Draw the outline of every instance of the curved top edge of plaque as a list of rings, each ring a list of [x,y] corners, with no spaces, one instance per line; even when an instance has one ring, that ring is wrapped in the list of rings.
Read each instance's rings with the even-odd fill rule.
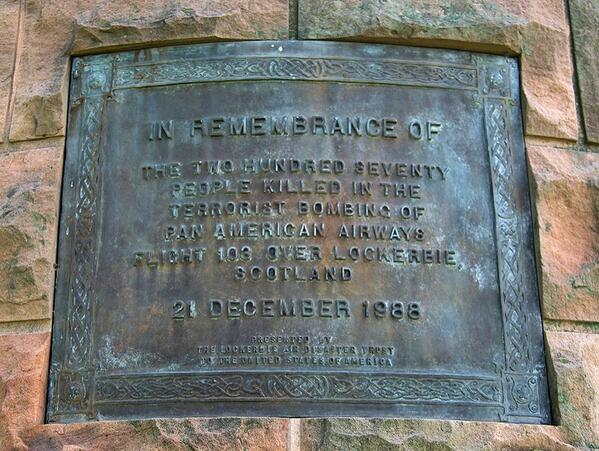
[[[472,56],[483,58],[488,62],[500,63],[517,58],[512,56],[464,50],[450,49],[435,47],[423,47],[399,44],[390,44],[336,41],[306,40],[256,40],[252,41],[238,41],[176,44],[94,54],[74,56],[75,59],[80,59],[90,63],[116,59],[123,63],[136,63],[141,64],[154,62],[169,57],[174,59],[191,58],[246,56],[313,56],[317,53],[321,54],[323,58],[348,57],[372,59],[404,59],[412,61],[441,60],[455,64],[472,65]]]
[[[114,70],[110,89],[123,89],[150,86],[220,81],[263,80],[268,79],[353,82],[426,86],[477,91],[486,83],[485,67],[501,68],[506,75],[501,81],[501,90],[494,89],[482,90],[481,94],[516,99],[518,88],[517,58],[456,50],[451,50],[383,44],[372,44],[329,41],[237,41],[235,42],[176,45],[77,57],[73,60],[73,76],[82,68],[90,66],[111,65]],[[493,78],[491,85],[497,81]]]

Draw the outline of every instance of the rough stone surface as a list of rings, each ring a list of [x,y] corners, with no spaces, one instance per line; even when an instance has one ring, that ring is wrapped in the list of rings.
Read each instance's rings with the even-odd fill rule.
[[[124,422],[106,422],[66,425],[47,425],[35,427],[23,433],[20,438],[23,450],[77,450],[82,449],[111,451],[116,449],[125,451],[150,450],[226,450],[230,449],[249,450],[287,450],[288,420],[278,419],[251,419],[223,418],[218,419],[149,420]]]
[[[599,143],[599,63],[597,46],[599,42],[599,2],[590,0],[569,0],[572,32],[573,33],[576,65],[578,79],[587,139],[591,142]]]
[[[354,0],[301,0],[299,4],[299,37],[307,39],[336,39],[413,44],[497,52],[507,52],[521,55],[522,85],[524,97],[524,111],[527,134],[575,140],[578,134],[569,43],[569,32],[562,0],[533,0],[529,1],[497,0],[434,0],[423,2],[418,0],[400,1]]]
[[[55,255],[60,187],[62,150],[57,148],[45,148],[0,154],[0,165],[3,169],[4,177],[0,177],[0,322],[50,318],[50,303],[53,293],[54,274],[53,267]],[[4,362],[1,354],[0,365]]]
[[[555,426],[541,426],[451,421],[385,419],[315,419],[302,421],[301,440],[301,450],[345,450],[350,449],[371,450],[424,451],[513,450],[547,450],[560,451],[577,449],[565,441],[562,432]]]
[[[19,0],[7,0],[0,2],[0,142],[2,142],[4,137],[5,124],[10,97],[12,76],[14,63],[14,57],[16,44],[19,14]]]
[[[21,430],[43,422],[45,405],[45,397],[50,341],[50,333],[34,333],[34,334],[0,335],[0,450],[18,449],[19,443],[18,435]]]
[[[546,335],[548,346],[551,374],[554,402],[559,408],[557,415],[560,428],[566,436],[568,442],[585,449],[599,449],[599,334],[595,334],[548,331]]]
[[[544,318],[593,322],[599,322],[599,155],[540,146],[528,145],[528,154],[531,173],[532,194],[536,212],[537,227],[535,232],[538,236],[543,314]]]
[[[65,127],[69,60],[69,55],[94,50],[185,42],[244,39],[286,39],[288,35],[288,0],[150,0],[142,2],[81,0],[27,0],[24,14],[23,45],[19,53],[19,70],[16,76],[17,87],[15,109],[11,126],[10,139],[16,141],[62,135]]]

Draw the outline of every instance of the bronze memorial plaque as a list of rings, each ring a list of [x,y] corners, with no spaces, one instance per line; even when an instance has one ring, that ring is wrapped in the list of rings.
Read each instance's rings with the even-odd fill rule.
[[[68,132],[63,189],[47,420],[52,422],[195,415],[350,416],[430,417],[540,423],[550,421],[516,59],[457,51],[346,43],[293,41],[227,43],[169,47],[75,58],[72,67]]]

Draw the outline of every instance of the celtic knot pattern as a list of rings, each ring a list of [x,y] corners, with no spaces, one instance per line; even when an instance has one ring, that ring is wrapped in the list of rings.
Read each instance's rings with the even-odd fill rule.
[[[259,373],[250,372],[243,374],[198,374],[119,376],[103,377],[98,379],[96,385],[96,402],[114,402],[130,400],[217,400],[239,398],[247,400],[256,399],[311,399],[345,401],[358,400],[384,400],[397,402],[410,401],[482,403],[498,404],[502,401],[501,386],[499,380],[471,377],[461,377],[449,376],[440,377],[401,375],[325,374],[297,373]]]
[[[512,183],[512,157],[504,101],[488,100],[487,117],[487,131],[493,180],[499,254],[501,295],[505,321],[506,350],[507,368],[512,371],[525,371],[529,366],[530,359],[527,318],[522,312],[524,302],[522,287],[522,277],[520,264],[521,230],[517,215]]]
[[[279,79],[302,79],[355,82],[374,82],[413,85],[427,85],[459,89],[476,88],[478,83],[476,70],[472,68],[411,63],[399,61],[390,61],[308,58],[260,57],[167,62],[145,65],[119,67],[116,72],[115,87],[120,88],[149,85],[158,85],[209,81]]]
[[[93,273],[93,261],[96,251],[96,222],[100,157],[99,136],[101,125],[100,115],[104,99],[100,96],[88,97],[85,101],[82,124],[82,137],[80,147],[80,169],[75,212],[74,251],[74,272],[72,276],[71,305],[69,320],[69,330],[70,345],[68,349],[68,364],[73,367],[83,367],[89,356],[90,324],[90,310],[92,293]]]
[[[80,82],[72,87],[71,96],[75,99],[71,105],[82,105],[82,110],[79,115],[79,139],[69,146],[69,152],[75,152],[77,164],[77,178],[71,181],[69,188],[75,190],[65,196],[72,196],[73,205],[68,217],[68,225],[65,234],[72,242],[71,252],[72,272],[68,278],[68,307],[66,315],[66,329],[64,339],[64,361],[57,365],[52,365],[50,388],[56,383],[57,399],[49,398],[49,406],[53,406],[51,415],[58,415],[62,413],[84,413],[91,416],[90,394],[92,390],[93,372],[91,368],[92,328],[92,309],[94,298],[95,261],[97,257],[97,220],[101,178],[101,149],[100,142],[102,126],[102,113],[110,85],[109,76],[112,66],[104,64],[85,66],[80,63],[73,66],[78,78],[83,68]]]
[[[522,263],[523,230],[519,219],[514,188],[513,159],[509,128],[508,108],[504,100],[486,98],[485,120],[493,185],[501,301],[504,319],[505,355],[506,366],[503,378],[506,384],[506,414],[516,416],[539,416],[539,376],[532,364],[528,319],[524,310],[526,303],[523,290],[524,282]]]

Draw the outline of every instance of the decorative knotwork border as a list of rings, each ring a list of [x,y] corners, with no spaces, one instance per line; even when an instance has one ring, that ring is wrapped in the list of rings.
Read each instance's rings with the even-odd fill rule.
[[[271,400],[310,399],[336,401],[355,401],[359,400],[401,402],[445,402],[502,406],[502,388],[499,379],[449,375],[433,376],[382,374],[372,375],[356,373],[257,372],[232,372],[195,374],[123,375],[99,377],[96,382],[96,403],[143,401],[157,402],[177,400],[193,400],[212,401],[237,399],[248,400]]]
[[[542,417],[539,405],[539,388],[542,371],[531,356],[530,334],[522,285],[524,232],[518,218],[513,179],[514,154],[510,132],[513,103],[517,97],[513,91],[516,68],[507,60],[500,64],[487,64],[485,59],[472,58],[472,66],[421,63],[412,61],[292,57],[278,56],[180,60],[142,64],[120,63],[118,55],[111,59],[104,56],[83,58],[74,66],[71,105],[83,108],[78,118],[78,142],[68,148],[79,153],[75,201],[74,205],[71,256],[73,272],[68,279],[68,297],[67,318],[62,344],[65,350],[62,362],[54,362],[51,369],[48,414],[50,419],[83,415],[94,419],[96,404],[142,401],[194,401],[289,399],[314,399],[336,401],[354,401],[442,403],[494,406],[504,419]],[[498,367],[498,377],[493,379],[472,376],[372,375],[345,373],[318,374],[297,372],[168,374],[152,375],[96,375],[91,359],[93,342],[93,317],[98,211],[102,171],[101,133],[103,109],[113,90],[165,84],[264,79],[359,82],[438,87],[473,91],[474,105],[483,105],[484,119],[493,189],[501,303],[504,323],[505,361]]]
[[[510,95],[510,79],[516,75],[509,72],[516,70],[515,64],[507,63],[499,66],[486,65],[480,69],[483,74],[481,87],[484,98],[484,118],[491,173],[495,218],[495,227],[498,256],[498,269],[505,349],[505,366],[502,372],[505,395],[505,414],[506,418],[533,417],[540,417],[540,378],[542,373],[536,366],[531,353],[531,330],[525,307],[527,303],[525,296],[524,260],[525,246],[523,224],[518,212],[514,167],[515,157],[510,129],[511,125],[510,115],[515,101]]]
[[[55,413],[82,414],[91,417],[94,372],[92,361],[93,322],[92,318],[95,295],[94,289],[98,238],[98,206],[100,199],[102,176],[101,166],[102,162],[101,140],[102,118],[104,106],[111,89],[112,66],[108,64],[95,64],[85,65],[81,61],[73,67],[73,78],[76,82],[71,91],[71,103],[74,107],[82,108],[79,124],[80,130],[78,141],[69,148],[78,150],[78,177],[64,190],[74,190],[73,223],[69,230],[72,242],[70,259],[72,271],[68,276],[68,294],[66,331],[64,339],[63,361],[52,365],[50,386],[56,386],[56,399],[50,399],[50,406],[54,406]]]
[[[291,57],[278,56],[276,57],[257,57],[179,60],[156,63],[124,66],[116,69],[114,85],[115,89],[122,88],[216,81],[251,80],[310,80],[379,83],[405,85],[432,86],[459,89],[478,89],[478,74],[476,68],[453,65],[431,64],[400,61],[387,61],[360,59]]]

